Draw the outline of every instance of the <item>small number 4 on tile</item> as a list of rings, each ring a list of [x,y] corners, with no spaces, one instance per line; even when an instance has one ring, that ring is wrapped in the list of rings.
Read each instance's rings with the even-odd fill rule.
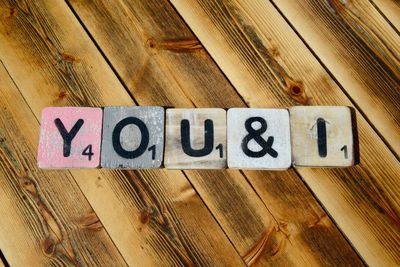
[[[294,165],[297,166],[322,167],[344,167],[354,165],[354,148],[352,121],[350,108],[341,106],[297,106],[290,108],[290,115],[292,142],[292,149]]]
[[[49,107],[42,110],[41,130],[38,154],[38,164],[40,168],[95,168],[99,166],[100,158],[100,149],[102,125],[102,108],[76,107]]]

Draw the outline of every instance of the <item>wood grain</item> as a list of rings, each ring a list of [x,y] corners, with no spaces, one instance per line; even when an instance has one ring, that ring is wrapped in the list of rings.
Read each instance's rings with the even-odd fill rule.
[[[400,4],[398,0],[373,0],[375,1],[371,1],[387,18],[398,31],[400,30]]]
[[[125,262],[82,193],[71,175],[68,171],[42,171],[36,165],[36,150],[38,145],[39,127],[38,122],[25,102],[0,60],[0,107],[2,111],[0,118],[0,207],[2,218],[0,222],[0,245],[10,265],[14,266],[45,265],[107,265],[126,266]]]
[[[222,107],[244,105],[240,98],[229,93],[231,88],[217,68],[210,60],[204,49],[175,49],[190,40],[197,41],[168,3],[155,1],[121,2],[121,5],[106,5],[101,1],[92,2],[84,1],[76,1],[71,3],[90,29],[108,55],[111,64],[117,68],[121,77],[140,105],[154,105],[162,103],[167,106],[186,107],[193,107],[197,105]],[[223,228],[242,256],[249,254],[245,261],[262,258],[268,262],[270,255],[264,254],[257,250],[257,257],[253,257],[252,247],[256,244],[262,244],[261,249],[272,244],[261,242],[274,227],[272,218],[262,202],[240,175],[229,175],[221,171],[202,171],[202,175],[186,174],[208,206],[217,207],[211,210]],[[128,82],[140,74],[122,75],[133,68],[142,68],[147,72],[141,77],[131,86]],[[130,46],[135,52],[128,51],[125,55],[121,53],[120,44],[131,44],[131,40],[143,40],[142,43]],[[157,43],[168,43],[168,49],[159,49],[152,45],[148,48],[148,39]],[[116,23],[107,23],[100,17],[92,15],[106,11],[108,18]],[[229,191],[239,192],[234,195],[221,195],[216,192]],[[135,89],[141,88],[153,97],[142,94]],[[209,176],[215,179],[219,184],[207,182]],[[116,38],[113,32],[123,32],[123,36]],[[113,44],[108,44],[112,35],[114,39]],[[230,209],[235,210],[236,216],[232,216]],[[155,42],[153,37],[161,39]],[[139,60],[148,57],[147,61]],[[167,71],[164,67],[173,68]],[[210,104],[210,98],[215,100]],[[143,30],[142,25],[147,25]],[[152,79],[146,79],[150,75]],[[175,13],[175,17],[170,16]],[[141,35],[146,32],[145,36]],[[161,85],[157,84],[162,81]]]
[[[318,62],[272,5],[265,1],[252,1],[251,4],[245,1],[210,1],[194,0],[188,1],[172,0],[173,4],[245,100],[252,107],[280,107],[294,104],[329,105],[344,105],[351,106],[351,102]],[[399,239],[400,235],[399,223],[399,162],[369,125],[360,113],[356,113],[360,147],[361,162],[358,166],[341,170],[306,169],[298,168],[297,171],[329,212],[352,244],[369,265],[398,265],[400,261]]]
[[[179,109],[175,108],[166,110],[165,139],[166,137],[164,164],[166,168],[175,169],[222,169],[226,168],[227,161],[226,136],[226,113],[225,109],[215,108],[189,109]],[[212,145],[208,146],[211,148],[210,152],[203,156],[194,157],[189,155],[184,151],[184,147],[200,151],[206,149],[209,143],[211,139]],[[189,122],[189,132],[187,140],[189,140],[189,145],[186,146],[181,133],[183,119]],[[212,130],[212,138],[206,137],[206,132],[211,133]],[[211,120],[212,126],[206,125],[206,120]],[[220,149],[216,148],[220,145]]]
[[[146,105],[160,104],[178,107],[245,107],[244,103],[172,7],[165,1],[120,1],[118,5],[106,3],[102,1],[71,1],[70,4],[89,31],[139,104]],[[285,187],[285,178],[275,185],[265,181],[273,177],[269,172],[250,173],[248,179],[260,182],[259,192],[263,193],[262,202],[247,182],[243,174],[233,170],[226,171],[186,171],[185,173],[205,202],[247,264],[274,265],[316,265],[337,263],[351,265],[362,265],[357,256],[293,170],[285,175],[293,181]],[[292,204],[288,203],[285,194],[290,190],[303,193],[298,197],[294,196]],[[302,207],[288,213],[284,208]],[[321,217],[324,221],[323,228],[316,223]],[[273,205],[265,207],[266,201]],[[285,231],[283,225],[289,226]]]
[[[400,155],[400,95],[400,37],[368,0],[338,1],[319,1],[309,0],[297,1],[286,0],[282,1],[273,1],[304,40],[343,87],[346,92],[370,121],[397,155]]]
[[[294,166],[346,167],[353,166],[355,162],[354,143],[352,119],[351,111],[349,107],[331,106],[297,106],[289,108],[290,116],[290,127],[292,148],[293,162]]]
[[[179,265],[225,265],[242,266],[243,262],[190,184],[181,172],[165,171],[145,171],[141,172],[108,170],[73,170],[72,174],[115,244],[128,264],[133,265],[138,264],[138,258],[142,265],[164,266]],[[63,1],[38,1],[19,4],[2,1],[0,7],[0,18],[7,18],[7,23],[0,23],[0,57],[18,86],[22,95],[31,108],[36,117],[39,118],[41,109],[46,106],[78,105],[83,106],[134,105],[133,102],[69,9]],[[11,254],[21,250],[10,247]],[[38,138],[36,132],[29,139]],[[80,202],[72,204],[80,206]]]

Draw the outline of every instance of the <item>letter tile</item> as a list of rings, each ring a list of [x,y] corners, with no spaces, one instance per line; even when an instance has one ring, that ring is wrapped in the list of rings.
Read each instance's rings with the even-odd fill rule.
[[[256,169],[266,169],[275,170],[286,169],[291,166],[291,150],[290,137],[289,114],[286,109],[245,108],[232,108],[228,110],[228,168]]]
[[[143,106],[133,107],[122,106],[118,107],[105,107],[104,111],[102,149],[101,166],[107,168],[141,169],[146,168],[159,168],[162,164],[164,145],[164,109],[160,107]]]
[[[43,168],[55,169],[58,168],[95,168],[99,166],[100,160],[100,149],[102,125],[102,108],[78,107],[49,107],[42,110],[41,129],[38,153],[38,167]]]
[[[344,167],[354,165],[354,151],[353,132],[351,114],[350,108],[342,106],[298,106],[290,108],[290,117],[292,141],[292,146],[293,164],[296,166],[321,167]]]
[[[199,108],[197,109],[167,109],[166,114],[166,147],[164,163],[166,168],[173,169],[220,169],[226,167],[226,110],[217,108]]]

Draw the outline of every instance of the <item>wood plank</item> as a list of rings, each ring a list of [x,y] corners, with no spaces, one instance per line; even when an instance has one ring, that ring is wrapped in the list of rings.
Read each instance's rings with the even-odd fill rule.
[[[382,12],[395,28],[399,31],[400,29],[400,2],[397,0],[373,0],[372,3]]]
[[[172,7],[165,1],[121,1],[111,4],[101,1],[70,1],[71,5],[90,32],[139,104],[148,105],[164,104],[168,106],[185,107],[245,107],[244,103]],[[263,193],[262,203],[248,184],[244,175],[237,171],[187,171],[185,174],[199,193],[248,265],[258,262],[262,265],[317,265],[333,263],[352,265],[362,265],[357,256],[293,170],[283,176],[292,180],[287,186],[284,178],[280,182],[282,186],[265,182],[274,176],[267,172],[256,172],[248,174],[247,179],[260,181],[259,191]],[[285,193],[292,191],[303,193],[292,197],[293,202],[288,202]],[[286,208],[294,206],[299,208],[286,214]],[[314,223],[324,217],[324,227]],[[269,202],[271,206],[265,207],[263,202]]]
[[[181,172],[160,170],[139,172],[110,170],[100,170],[75,170],[71,172],[122,255],[130,265],[140,264],[161,266],[182,265],[223,265],[240,266],[244,263],[185,177]],[[77,105],[82,106],[134,105],[134,103],[119,82],[84,31],[64,1],[35,1],[19,5],[1,1],[0,14],[2,18],[12,15],[7,22],[0,24],[0,56],[36,117],[40,118],[41,109],[47,106]],[[33,140],[39,136],[37,132],[29,136]],[[78,201],[70,205],[81,205]]]
[[[185,48],[190,39],[194,44],[198,42],[178,17],[178,20],[170,16],[173,7],[167,6],[169,10],[164,10],[165,3],[154,1],[129,3],[129,8],[125,5],[107,4],[101,1],[91,2],[83,2],[77,1],[72,3],[81,16],[87,22],[86,26],[91,26],[95,23],[92,29],[98,29],[100,33],[95,40],[101,40],[110,48],[112,64],[118,69],[127,85],[130,80],[138,80],[128,87],[139,103],[143,105],[154,105],[162,103],[167,106],[177,106],[190,107],[194,105],[193,101],[210,107],[209,99],[214,98],[216,106],[237,105],[242,105],[241,99],[225,93],[230,86],[214,64],[211,68],[202,61],[208,55],[201,49]],[[255,244],[260,243],[264,246],[271,246],[262,241],[274,228],[272,217],[254,192],[240,175],[229,175],[221,171],[203,171],[203,175],[196,177],[192,174],[186,174],[209,207],[212,200],[214,214],[221,225],[242,256],[247,254]],[[138,27],[155,18],[158,22],[149,25],[144,30]],[[148,39],[144,39],[142,43],[134,44],[133,40],[141,40],[142,34],[145,30]],[[109,24],[103,18],[91,14],[100,14],[106,12],[105,16],[111,19]],[[234,194],[220,196],[219,192],[229,191],[233,186]],[[134,53],[128,51],[122,55],[123,47],[135,48]],[[128,73],[132,69],[141,69],[145,69],[136,73]],[[115,31],[124,35],[118,39],[114,36]],[[211,183],[206,181],[210,176],[218,182]],[[138,17],[141,20],[132,26],[132,20]],[[162,17],[150,16],[149,12],[153,14],[163,14]],[[112,46],[107,44],[114,35]],[[147,92],[148,96],[140,94],[142,90]],[[160,40],[155,40],[150,37],[155,35]],[[270,258],[265,254],[264,262]],[[210,89],[205,98],[203,93]],[[175,66],[179,69],[169,69]],[[148,97],[153,94],[158,97]],[[229,215],[236,212],[236,216]],[[144,61],[140,58],[149,58]],[[152,41],[154,45],[147,44]],[[167,49],[162,49],[167,44]],[[160,29],[162,24],[164,29]]]
[[[279,107],[297,104],[326,105],[344,105],[351,106],[351,103],[281,16],[269,2],[263,1],[233,1],[227,2],[194,0],[188,1],[172,0],[173,4],[245,100],[253,107]],[[398,161],[368,124],[361,114],[356,112],[360,147],[361,163],[357,166],[345,169],[318,169],[300,168],[296,169],[367,263],[371,265],[398,265],[400,261],[398,214],[399,208],[399,177],[400,165]]]
[[[400,155],[400,111],[398,107],[400,103],[400,37],[368,0],[338,1],[325,2],[310,0],[297,1],[285,0],[274,2],[288,20],[294,27],[322,62],[329,70],[343,87],[344,89],[374,126],[398,156]]]
[[[50,265],[54,264],[73,265],[111,265],[126,266],[125,262],[90,206],[71,175],[68,171],[44,171],[36,168],[36,159],[39,131],[38,122],[24,101],[13,81],[0,61],[0,107],[2,111],[0,118],[0,208],[2,216],[0,223],[0,245],[11,266],[30,265],[34,263],[38,265]]]

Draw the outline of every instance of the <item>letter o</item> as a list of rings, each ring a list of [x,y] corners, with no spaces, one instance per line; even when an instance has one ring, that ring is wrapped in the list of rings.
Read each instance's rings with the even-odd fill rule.
[[[136,158],[143,154],[145,152],[149,142],[149,132],[145,123],[141,120],[135,117],[127,117],[117,123],[113,131],[112,136],[112,141],[113,147],[117,154],[122,157],[127,159],[131,159]],[[137,149],[130,151],[124,149],[121,144],[120,139],[121,132],[125,126],[129,125],[131,124],[136,125],[139,129],[141,133],[141,141],[139,146]]]

